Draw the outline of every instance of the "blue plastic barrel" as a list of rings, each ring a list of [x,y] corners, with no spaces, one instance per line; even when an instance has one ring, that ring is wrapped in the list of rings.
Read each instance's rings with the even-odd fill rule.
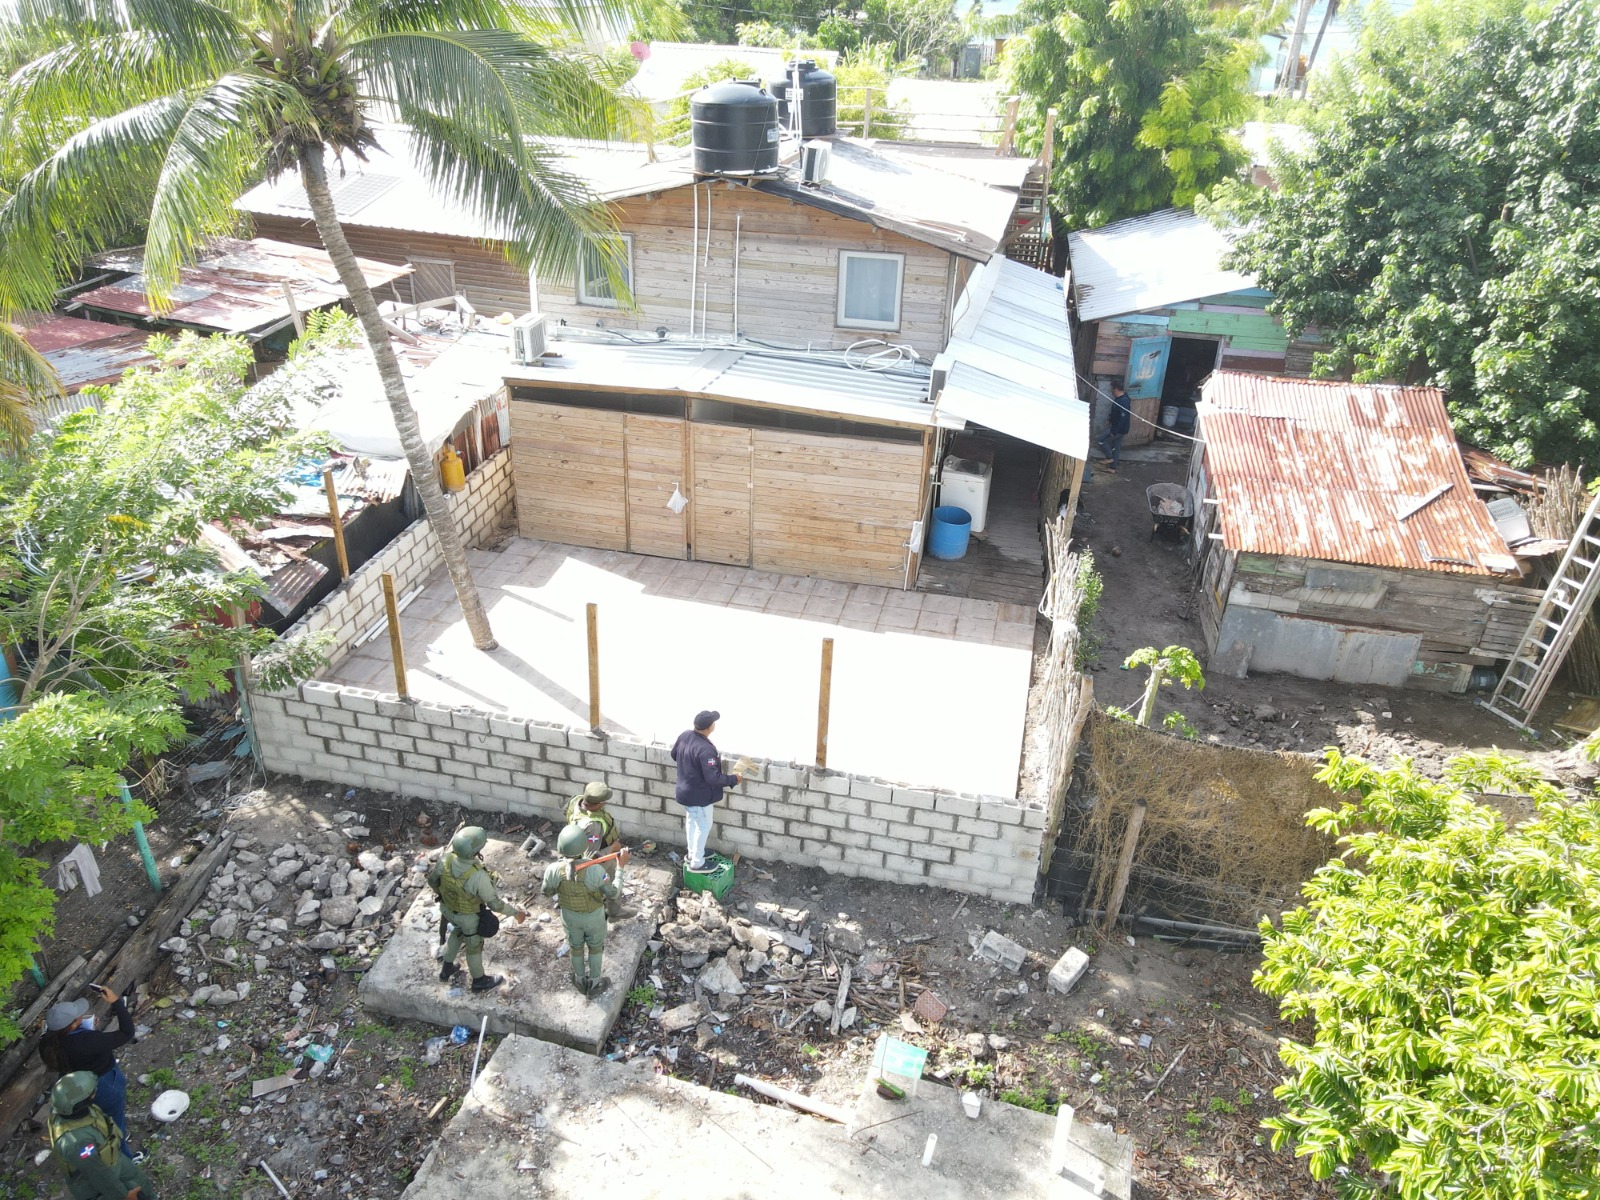
[[[933,509],[931,529],[928,540],[928,553],[934,558],[944,560],[959,560],[967,553],[971,531],[971,515],[964,509],[953,506],[940,506]]]

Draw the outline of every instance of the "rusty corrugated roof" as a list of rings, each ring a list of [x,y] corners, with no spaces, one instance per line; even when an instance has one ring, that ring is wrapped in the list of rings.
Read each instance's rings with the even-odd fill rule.
[[[117,325],[60,315],[28,312],[21,315],[14,325],[28,345],[43,355],[55,371],[66,395],[71,396],[89,386],[115,383],[129,367],[151,365],[157,360],[144,349],[151,333]]]
[[[147,303],[142,251],[115,251],[96,257],[97,265],[133,272],[126,278],[74,296],[73,304],[96,310],[141,317],[158,326],[163,324],[258,337],[287,322],[291,313],[283,290],[287,284],[302,314],[345,300],[346,292],[326,251],[258,237],[247,242],[220,238],[204,256],[182,270],[170,297],[171,309],[157,316]],[[357,259],[370,286],[377,287],[410,272],[411,268]]]
[[[1198,413],[1211,492],[1220,502],[1219,527],[1226,545],[1236,550],[1359,564],[1472,574],[1518,573],[1516,565],[1485,506],[1473,493],[1439,389],[1299,380],[1222,370],[1214,373],[1204,387]]]

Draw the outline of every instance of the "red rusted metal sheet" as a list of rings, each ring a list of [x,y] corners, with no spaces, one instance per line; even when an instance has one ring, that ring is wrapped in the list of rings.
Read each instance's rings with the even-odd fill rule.
[[[1219,508],[1219,529],[1230,549],[1331,561],[1469,574],[1518,574],[1517,566],[1483,502],[1474,494],[1439,389],[1299,380],[1220,370],[1207,380],[1198,412],[1208,474]]]
[[[296,308],[303,313],[328,306],[347,298],[329,256],[322,250],[259,238],[247,242],[220,238],[204,256],[181,271],[166,312],[156,314],[148,304],[141,251],[120,251],[98,257],[97,265],[133,272],[126,278],[77,295],[74,302],[90,309],[140,317],[155,325],[167,324],[246,336],[279,325],[291,316],[283,286],[290,287]],[[378,287],[408,273],[411,268],[357,259],[370,286]]]
[[[117,382],[129,367],[152,365],[156,360],[144,349],[151,333],[118,325],[53,314],[26,313],[14,325],[33,349],[41,353],[55,371],[66,394],[71,396],[86,387]]]

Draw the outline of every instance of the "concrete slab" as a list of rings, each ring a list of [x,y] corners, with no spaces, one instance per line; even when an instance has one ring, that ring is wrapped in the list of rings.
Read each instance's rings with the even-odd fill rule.
[[[505,977],[502,987],[477,995],[465,987],[464,969],[453,986],[438,981],[438,906],[430,889],[422,888],[373,968],[364,975],[358,989],[366,1007],[401,1018],[419,1020],[446,1027],[464,1025],[476,1032],[485,1016],[491,1032],[521,1033],[597,1055],[621,1009],[656,923],[656,912],[675,886],[673,873],[633,862],[624,874],[625,898],[636,915],[612,923],[606,938],[604,972],[614,983],[601,997],[585,998],[571,986],[568,958],[556,954],[566,940],[557,907],[538,890],[549,855],[533,858],[519,851],[516,843],[490,839],[483,855],[488,866],[501,877],[500,891],[532,914],[524,925],[505,918],[500,934],[486,941],[485,970]]]
[[[987,1104],[976,1121],[964,1116],[956,1091],[925,1081],[913,1099],[895,1103],[864,1095],[851,1128],[655,1074],[649,1057],[614,1063],[525,1038],[511,1037],[501,1044],[401,1200],[471,1195],[480,1200],[509,1200],[530,1195],[578,1196],[600,1186],[623,1187],[630,1195],[691,1200],[813,1200],[820,1196],[978,1200],[1073,1196],[1071,1178],[1050,1174],[1055,1118],[1002,1104]],[[1128,1200],[1128,1179],[1107,1175],[1105,1194]],[[932,1161],[926,1168],[920,1162],[930,1132],[940,1136]]]
[[[828,766],[906,784],[1009,797],[1015,794],[1036,615],[1030,606],[936,595],[513,539],[496,551],[473,550],[471,561],[501,646],[485,655],[472,647],[446,574],[441,570],[402,614],[409,689],[418,699],[504,711],[523,717],[588,726],[588,672],[585,605],[597,603],[603,725],[611,731],[669,745],[702,707],[722,711],[716,741],[726,754],[808,763],[814,760],[821,640],[835,639]],[[326,674],[330,681],[382,690],[393,687],[386,640],[377,637]]]

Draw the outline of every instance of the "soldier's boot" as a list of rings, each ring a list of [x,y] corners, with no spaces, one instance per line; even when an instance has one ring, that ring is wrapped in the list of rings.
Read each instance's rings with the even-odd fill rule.
[[[601,994],[609,984],[609,980],[604,979],[602,967],[603,951],[600,947],[590,947],[587,966],[588,980],[587,995],[594,996]]]
[[[470,990],[475,993],[486,992],[499,986],[504,982],[502,976],[480,975],[473,979]]]
[[[439,978],[441,982],[448,982],[459,972],[460,968],[455,962],[446,962],[441,966]]]
[[[610,988],[612,981],[606,977],[597,977],[589,980],[587,994],[592,998],[602,995]]]
[[[571,975],[571,981],[575,989],[586,996],[588,991],[586,978],[576,968]]]

